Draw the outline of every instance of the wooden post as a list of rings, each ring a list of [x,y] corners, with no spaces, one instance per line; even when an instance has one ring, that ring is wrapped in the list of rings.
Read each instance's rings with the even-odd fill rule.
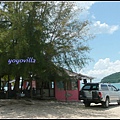
[[[30,94],[31,98],[33,98],[32,91],[32,79],[30,79]]]
[[[9,98],[9,91],[10,91],[9,87],[9,83],[10,79],[8,74],[8,87],[7,85],[8,89],[7,92],[6,97]]]
[[[68,98],[67,93],[68,95],[67,90],[67,82],[65,82],[65,97],[66,103],[68,99],[67,100],[67,96]]]
[[[21,93],[23,89],[22,90],[23,86],[23,78],[22,76],[21,87]]]

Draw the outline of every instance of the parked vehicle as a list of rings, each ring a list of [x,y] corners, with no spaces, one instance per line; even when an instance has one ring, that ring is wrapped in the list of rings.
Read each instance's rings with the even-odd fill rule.
[[[105,83],[86,83],[81,89],[79,95],[79,100],[83,100],[83,102],[85,106],[86,107],[90,106],[91,103],[95,103],[96,104],[101,103],[103,107],[109,107],[109,103],[115,102],[119,103],[117,104],[120,105],[120,90],[116,88],[116,87],[111,84]]]

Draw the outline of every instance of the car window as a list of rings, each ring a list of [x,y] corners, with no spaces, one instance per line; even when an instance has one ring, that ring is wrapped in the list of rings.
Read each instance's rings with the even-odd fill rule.
[[[84,86],[83,85],[83,90],[98,90],[98,84],[88,84]]]
[[[91,86],[92,85],[85,85],[84,87],[83,85],[83,90],[90,90]]]
[[[111,91],[117,91],[117,88],[116,87],[112,85],[108,85]]]
[[[114,86],[112,86],[114,91],[117,91],[117,88]]]
[[[101,90],[106,90],[104,91],[108,90],[108,89],[107,85],[101,84]]]
[[[98,85],[96,84],[92,86],[92,90],[98,90]]]
[[[110,90],[113,91],[113,87],[111,86],[109,86]]]

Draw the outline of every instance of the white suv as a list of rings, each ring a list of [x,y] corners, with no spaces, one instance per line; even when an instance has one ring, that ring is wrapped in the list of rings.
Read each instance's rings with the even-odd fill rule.
[[[86,83],[82,88],[80,91],[79,96],[79,100],[83,100],[83,102],[85,106],[86,107],[90,106],[91,103],[95,103],[96,104],[101,103],[103,107],[109,107],[109,103],[113,102],[117,102],[119,106],[120,104],[120,90],[118,89],[114,86],[110,84],[104,83]]]

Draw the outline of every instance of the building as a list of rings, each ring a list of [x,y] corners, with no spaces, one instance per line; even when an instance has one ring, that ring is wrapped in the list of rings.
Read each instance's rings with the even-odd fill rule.
[[[66,71],[71,78],[69,81],[65,82],[63,81],[55,82],[55,98],[60,101],[79,101],[79,96],[80,86],[80,82],[83,82],[84,83],[88,81],[89,79],[91,83],[92,81],[94,78],[94,77],[87,76],[82,74],[78,74],[73,72],[71,72],[67,70]]]
[[[91,77],[86,75],[80,74],[73,72],[70,71],[65,69],[65,71],[69,76],[69,80],[64,80],[66,79],[62,80],[58,81],[59,80],[48,81],[50,82],[41,81],[38,76],[38,79],[27,78],[22,80],[21,78],[20,80],[20,84],[19,89],[25,92],[25,96],[27,97],[31,97],[31,96],[32,95],[32,97],[35,97],[41,99],[53,99],[53,98],[59,101],[79,101],[79,95],[80,87],[80,83],[85,83],[89,81],[92,82],[92,81],[94,78],[95,77]],[[15,80],[14,80],[8,82],[11,84],[15,82]],[[33,88],[34,90],[34,95],[33,95],[31,94],[32,92]],[[7,89],[5,90],[8,90],[8,86],[7,84]],[[32,90],[30,88],[31,86]]]
[[[67,70],[65,70],[66,72],[70,77],[69,81],[62,80],[60,81],[44,82],[41,83],[43,88],[42,89],[38,87],[36,87],[37,91],[37,95],[40,96],[42,96],[42,98],[49,98],[47,99],[53,98],[59,101],[79,101],[79,96],[80,86],[80,82],[83,82],[84,83],[88,81],[88,79],[91,83],[94,78],[94,77],[87,76],[85,75],[72,72],[71,72]]]

